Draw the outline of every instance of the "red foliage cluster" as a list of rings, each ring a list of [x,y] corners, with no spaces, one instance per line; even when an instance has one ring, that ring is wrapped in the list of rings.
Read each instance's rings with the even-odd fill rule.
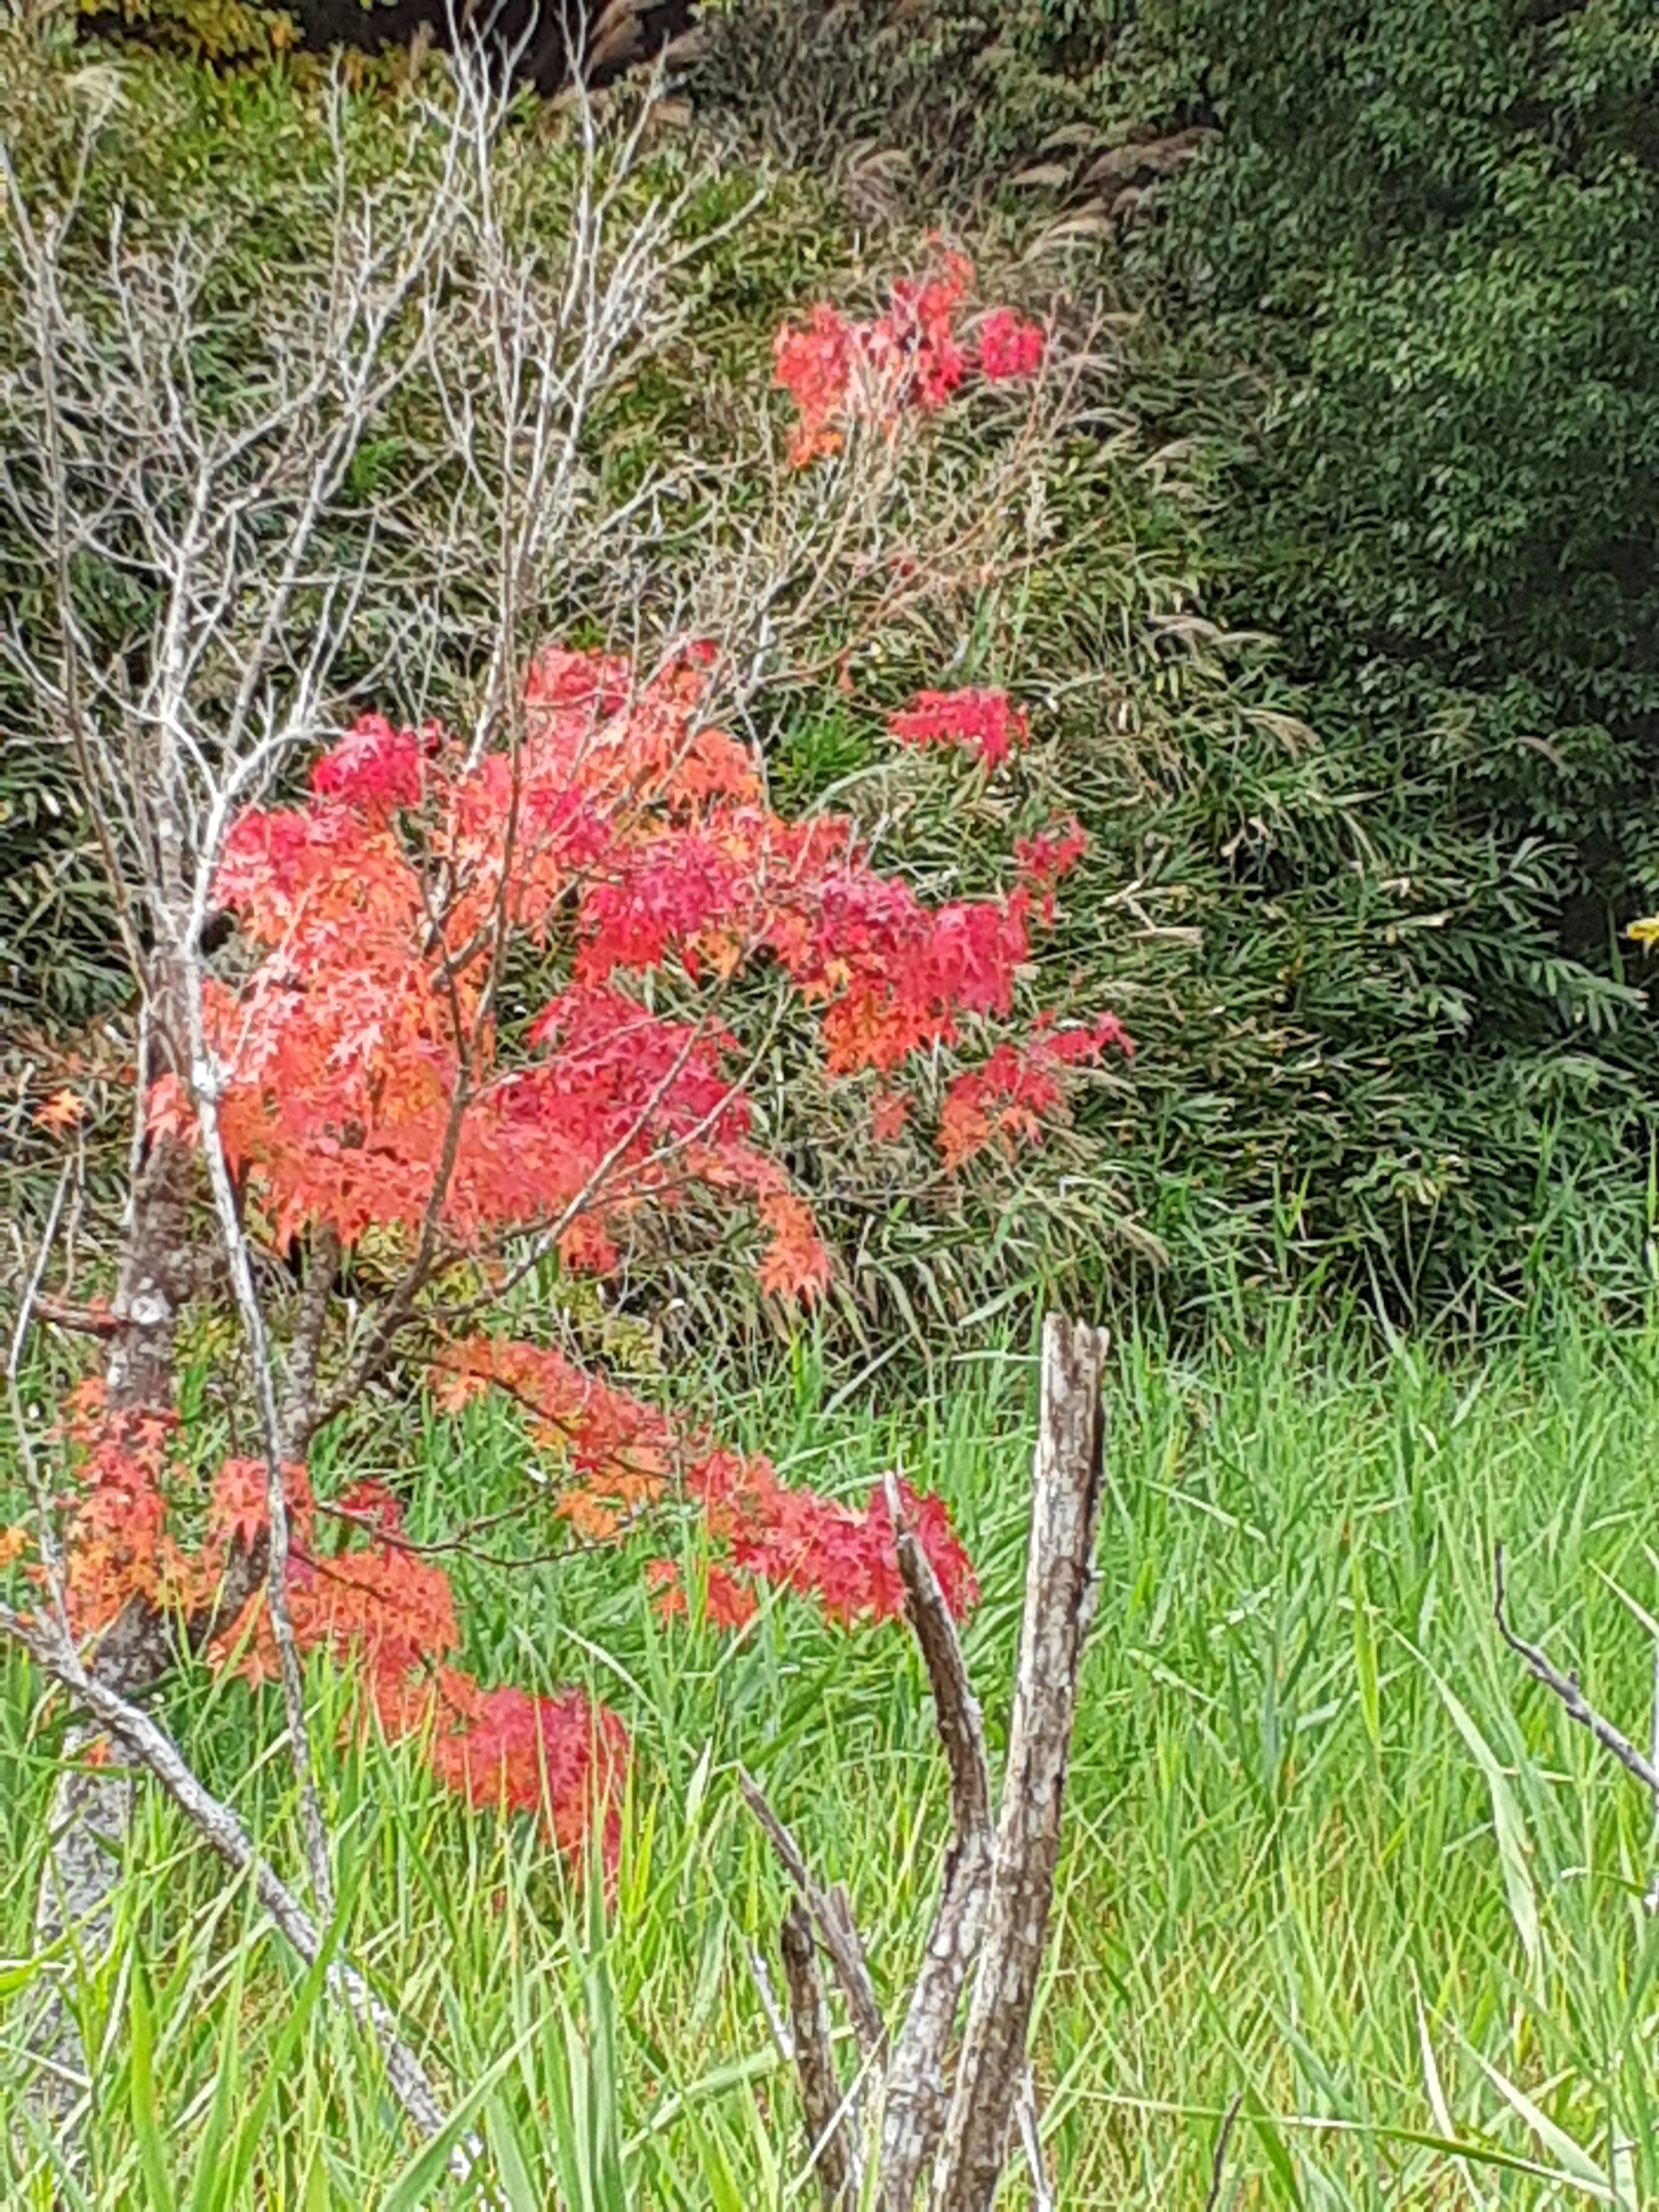
[[[220,1465],[191,1541],[179,1540],[175,1505],[188,1498],[191,1486],[181,1455],[183,1426],[176,1414],[157,1409],[109,1413],[100,1378],[88,1378],[67,1396],[56,1435],[66,1449],[70,1483],[58,1504],[64,1514],[64,1589],[76,1632],[93,1635],[112,1623],[130,1599],[137,1598],[162,1611],[189,1614],[211,1606],[234,1544],[246,1544],[264,1524],[265,1469],[258,1463],[232,1457]]]
[[[562,1458],[571,1476],[555,1508],[582,1537],[599,1540],[618,1534],[646,1508],[672,1497],[700,1511],[713,1557],[708,1575],[707,1616],[718,1626],[740,1626],[754,1613],[756,1584],[787,1589],[814,1599],[830,1617],[848,1623],[890,1620],[902,1608],[891,1524],[879,1490],[860,1512],[815,1492],[781,1484],[765,1457],[734,1455],[698,1431],[678,1431],[663,1412],[583,1372],[553,1348],[498,1337],[453,1346],[436,1369],[441,1401],[452,1407],[492,1386],[502,1389],[528,1413],[538,1442]],[[953,1611],[964,1613],[976,1595],[971,1566],[939,1500],[902,1490],[906,1517],[928,1555]],[[685,1595],[672,1564],[659,1560],[652,1571],[665,1612],[684,1610]]]
[[[1006,1017],[1028,949],[1028,894],[927,907],[908,886],[867,865],[851,821],[831,814],[793,823],[768,807],[745,750],[701,719],[707,671],[696,652],[641,685],[624,663],[554,650],[536,664],[522,747],[470,763],[441,730],[398,731],[371,717],[318,763],[305,805],[245,813],[230,835],[217,888],[262,955],[244,981],[210,989],[209,1026],[226,1075],[221,1116],[228,1152],[266,1200],[281,1237],[325,1219],[350,1244],[373,1224],[413,1231],[422,1220],[446,1149],[453,1152],[441,1224],[458,1243],[562,1217],[566,1261],[597,1271],[614,1263],[619,1228],[641,1206],[672,1206],[691,1185],[750,1200],[769,1237],[762,1282],[781,1295],[811,1294],[827,1281],[828,1264],[804,1205],[751,1139],[751,1116],[716,1021],[678,1022],[649,1011],[627,988],[641,974],[672,967],[692,987],[765,957],[817,1013],[830,1073],[892,1072],[913,1054],[955,1041],[963,1015]],[[570,975],[506,1054],[493,1021],[479,1019],[498,906],[516,935],[544,954],[567,945]],[[972,743],[993,762],[1024,735],[1024,716],[999,691],[924,696],[894,726],[902,737]],[[164,1091],[154,1110],[185,1126],[180,1101]]]
[[[362,1482],[325,1507],[313,1499],[304,1468],[284,1470],[291,1548],[287,1601],[300,1652],[324,1650],[356,1668],[369,1715],[389,1741],[420,1737],[436,1774],[476,1802],[537,1813],[560,1850],[578,1852],[599,1808],[606,1859],[614,1860],[629,1741],[619,1718],[573,1691],[539,1699],[511,1685],[486,1689],[453,1660],[462,1643],[451,1583],[442,1567],[405,1537],[401,1504],[382,1483]],[[555,1508],[586,1540],[613,1539],[645,1508],[672,1496],[701,1513],[710,1549],[704,1616],[715,1627],[741,1627],[754,1615],[759,1586],[793,1590],[848,1626],[895,1618],[903,1603],[890,1516],[879,1489],[861,1510],[781,1481],[764,1457],[744,1458],[676,1427],[664,1412],[581,1370],[549,1346],[497,1338],[457,1344],[435,1370],[441,1401],[453,1407],[485,1388],[503,1388],[527,1411],[539,1441],[559,1454],[571,1477]],[[210,1614],[233,1547],[255,1548],[268,1528],[266,1472],[261,1462],[228,1457],[213,1476],[204,1525],[190,1545],[173,1534],[186,1484],[176,1458],[179,1423],[151,1414],[118,1421],[103,1413],[101,1386],[88,1383],[74,1398],[64,1432],[72,1447],[68,1595],[76,1633],[95,1633],[136,1596],[180,1615]],[[941,1503],[902,1486],[903,1508],[955,1613],[963,1614],[977,1596],[971,1565]],[[255,1685],[275,1675],[277,1660],[261,1595],[216,1634],[210,1652]],[[659,1559],[650,1571],[665,1614],[685,1610],[677,1569]],[[340,1526],[345,1540],[329,1549],[319,1543],[319,1521]]]
[[[848,1625],[890,1620],[903,1609],[891,1519],[882,1488],[875,1487],[861,1512],[813,1491],[783,1485],[767,1460],[714,1452],[695,1468],[688,1487],[704,1510],[711,1539],[729,1566],[714,1569],[739,1601],[744,1586],[760,1583],[811,1596],[829,1616]],[[959,1618],[976,1601],[977,1586],[969,1562],[941,1501],[900,1486],[905,1520],[929,1559],[948,1604]]]
[[[179,1425],[175,1417],[155,1411],[106,1419],[102,1382],[90,1378],[70,1395],[60,1419],[60,1436],[70,1449],[74,1480],[60,1503],[66,1515],[64,1574],[68,1600],[77,1629],[91,1633],[111,1624],[131,1595],[158,1606],[187,1607],[204,1585],[210,1589],[222,1570],[222,1532],[210,1528],[205,1541],[188,1551],[175,1543],[168,1526],[168,1502]]]
[[[512,1686],[486,1690],[451,1660],[461,1640],[448,1577],[404,1539],[401,1506],[382,1485],[362,1483],[325,1509],[315,1505],[303,1468],[284,1470],[292,1550],[287,1596],[301,1653],[325,1649],[356,1668],[369,1711],[387,1738],[422,1737],[438,1776],[473,1800],[539,1814],[560,1849],[576,1851],[599,1812],[606,1856],[615,1856],[629,1741],[620,1721],[574,1692],[538,1699]],[[204,1521],[188,1543],[177,1534],[190,1487],[178,1454],[183,1434],[177,1419],[149,1413],[117,1418],[104,1411],[102,1385],[92,1381],[72,1395],[61,1430],[70,1453],[65,1571],[71,1624],[81,1637],[106,1627],[134,1597],[180,1617],[211,1616],[233,1547],[252,1550],[268,1530],[267,1474],[263,1462],[228,1457],[213,1474]],[[256,1684],[275,1674],[277,1658],[260,1595],[215,1636],[210,1655]],[[349,1540],[327,1553],[316,1541],[319,1516],[339,1521]]]
[[[613,1231],[632,1209],[696,1182],[765,1200],[782,1189],[778,1170],[749,1143],[749,1110],[724,1066],[724,1033],[658,1018],[611,981],[623,967],[655,965],[678,944],[693,961],[722,928],[748,923],[696,869],[725,830],[769,850],[769,823],[742,749],[694,723],[703,677],[690,658],[632,697],[627,668],[593,657],[550,654],[537,672],[520,757],[495,752],[471,764],[441,730],[398,731],[371,717],[316,766],[307,805],[245,813],[229,836],[217,889],[263,955],[245,982],[210,993],[209,1026],[227,1077],[221,1121],[233,1164],[254,1178],[285,1237],[308,1220],[328,1220],[349,1244],[373,1224],[412,1230],[423,1219],[446,1151],[453,1151],[441,1224],[458,1243],[567,1212],[566,1256],[601,1267],[614,1257]],[[544,951],[573,897],[581,957],[507,1062],[485,1005],[499,930]],[[655,936],[619,929],[616,901],[645,884],[659,902]],[[804,1279],[783,1287],[808,1287],[814,1255],[798,1254]]]
[[[556,1509],[585,1540],[604,1540],[619,1534],[646,1508],[659,1500],[685,1462],[685,1444],[665,1413],[580,1368],[554,1347],[503,1337],[474,1337],[448,1346],[433,1368],[433,1379],[440,1404],[453,1410],[494,1386],[514,1400],[527,1413],[537,1441],[567,1467],[572,1480],[561,1493]]]
[[[981,374],[992,382],[1036,375],[1042,365],[1046,341],[1039,326],[1022,320],[1010,309],[1000,308],[984,317],[978,331],[978,364]]]
[[[994,1142],[1011,1154],[1018,1142],[1040,1142],[1043,1117],[1060,1103],[1064,1071],[1082,1063],[1096,1063],[1109,1045],[1131,1055],[1133,1043],[1115,1017],[1107,1013],[1092,1024],[1039,1032],[1027,1044],[1002,1043],[979,1068],[957,1075],[948,1086],[940,1116],[940,1146],[947,1166],[957,1168]]]
[[[960,254],[948,253],[939,275],[895,284],[887,313],[870,321],[849,320],[828,304],[818,304],[805,331],[781,327],[775,338],[775,377],[795,403],[799,420],[790,458],[797,467],[841,447],[846,424],[861,418],[891,429],[908,410],[929,414],[945,406],[974,370],[991,382],[1036,374],[1046,344],[1042,331],[1002,307],[983,317],[975,338],[965,342],[957,329],[959,312],[975,278],[972,264]]]
[[[1045,926],[1052,924],[1055,915],[1055,887],[1073,869],[1088,849],[1089,839],[1073,817],[1060,827],[1015,841],[1014,853],[1022,881],[1039,893],[1041,917]]]
[[[324,1556],[309,1548],[309,1517],[295,1511],[295,1553],[288,1584],[296,1642],[303,1652],[323,1647],[356,1666],[375,1720],[389,1739],[420,1736],[438,1778],[478,1804],[539,1814],[552,1841],[566,1853],[578,1854],[599,1818],[605,1861],[613,1867],[620,1838],[620,1805],[628,1763],[628,1735],[618,1717],[574,1690],[540,1698],[511,1685],[486,1689],[450,1658],[461,1644],[452,1589],[442,1568],[407,1544],[398,1501],[380,1485],[362,1484],[331,1508],[362,1540]],[[255,1636],[251,1673],[268,1670],[273,1661],[266,1632]]]
[[[1029,742],[1029,720],[1024,710],[1013,705],[1002,690],[970,687],[949,692],[925,690],[918,694],[908,708],[889,718],[889,732],[897,741],[918,748],[942,745],[973,751],[992,769],[1002,763],[1013,750],[1022,748]]]
[[[849,818],[777,813],[746,747],[708,719],[713,650],[691,645],[647,678],[623,659],[550,647],[531,670],[514,742],[474,757],[435,724],[411,730],[367,715],[316,763],[300,803],[246,811],[231,827],[216,888],[240,928],[243,963],[206,990],[206,1028],[220,1070],[219,1124],[233,1170],[283,1241],[325,1223],[350,1248],[373,1229],[394,1247],[435,1236],[439,1263],[489,1268],[507,1236],[554,1228],[567,1266],[603,1272],[642,1209],[667,1214],[695,1190],[752,1213],[763,1236],[759,1281],[781,1298],[814,1296],[830,1273],[810,1209],[759,1142],[732,1041],[711,1011],[708,988],[761,962],[812,1016],[830,1077],[876,1076],[872,1133],[890,1139],[908,1118],[905,1066],[1012,1014],[1035,910],[1052,917],[1054,887],[1084,848],[1075,823],[1018,846],[1019,884],[1005,896],[932,905],[872,866]],[[298,1467],[286,1474],[293,1535],[289,1600],[299,1644],[358,1665],[370,1713],[389,1736],[422,1735],[439,1775],[474,1800],[538,1811],[562,1849],[578,1848],[599,1803],[611,1850],[629,1744],[621,1723],[574,1692],[539,1699],[468,1675],[449,1578],[405,1534],[397,1498],[373,1484],[322,1504]],[[448,1345],[434,1372],[445,1404],[495,1388],[513,1395],[565,1472],[556,1508],[580,1541],[617,1540],[651,1507],[674,1501],[698,1514],[708,1551],[704,1612],[718,1626],[741,1626],[764,1587],[801,1594],[846,1624],[890,1619],[902,1599],[884,1495],[857,1507],[782,1483],[764,1458],[741,1458],[541,1345],[473,1339]],[[133,1601],[210,1622],[229,1562],[258,1557],[268,1524],[264,1465],[228,1458],[201,1497],[170,1416],[110,1419],[89,1389],[68,1418],[67,1585],[76,1632],[95,1634]],[[955,256],[866,325],[819,309],[808,332],[778,334],[778,374],[801,408],[798,459],[826,449],[851,416],[939,408],[973,372],[991,380],[1037,371],[1043,334],[999,309],[967,340],[957,327],[972,270]],[[1110,1015],[1085,1027],[1030,1026],[948,1084],[937,1138],[946,1166],[1036,1139],[1073,1070],[1129,1042]],[[1027,716],[1000,690],[923,692],[890,726],[901,744],[964,747],[994,769],[1028,740]],[[904,1507],[957,1613],[975,1601],[974,1574],[942,1505],[906,1490]],[[260,1680],[274,1660],[258,1599],[237,1622],[217,1622],[212,1653]],[[498,989],[507,955],[546,994],[529,1017],[505,1022]],[[195,1117],[170,1079],[151,1095],[152,1124],[193,1133]],[[653,1567],[665,1611],[686,1605],[673,1565]],[[701,1012],[659,1013],[658,995]],[[0,1530],[0,1565],[19,1548]]]

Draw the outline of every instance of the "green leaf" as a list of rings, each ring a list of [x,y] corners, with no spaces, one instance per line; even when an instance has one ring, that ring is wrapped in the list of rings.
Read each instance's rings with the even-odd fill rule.
[[[239,2020],[242,1996],[244,1952],[239,1949],[232,1981],[224,1998],[225,2017],[219,2044],[214,2092],[208,2123],[198,2151],[195,2178],[188,2201],[187,2212],[214,2212],[227,2201],[226,2185],[228,2179],[223,2153],[239,2081]]]
[[[1247,2097],[1246,2108],[1252,2125],[1286,2199],[1302,2212],[1303,2198],[1293,2165],[1283,2137],[1259,2095],[1253,2089]]]
[[[1439,1675],[1432,1676],[1452,1719],[1486,1777],[1492,1802],[1494,1829],[1510,1909],[1530,1967],[1536,1972],[1541,1962],[1542,1941],[1529,1862],[1530,1844],[1522,1814],[1498,1758],[1461,1701]]]
[[[1370,1604],[1359,1547],[1357,1540],[1350,1551],[1350,1583],[1353,1610],[1353,1653],[1359,1708],[1365,1730],[1374,1752],[1381,1752],[1380,1707],[1376,1647],[1370,1619]]]
[[[131,1976],[130,2007],[130,2102],[141,2168],[152,2212],[175,2212],[175,2201],[167,2170],[161,2130],[158,2120],[153,2066],[155,2045],[153,2020],[143,1966],[135,1960]]]
[[[533,2185],[521,2139],[504,2100],[498,2095],[490,2100],[484,2112],[486,2134],[495,2166],[495,2176],[507,2199],[508,2212],[545,2212],[546,2195]]]
[[[423,2212],[428,2194],[449,2166],[458,2147],[507,2071],[517,2063],[521,2050],[537,2031],[532,2025],[502,2053],[452,2112],[441,2130],[427,2142],[395,2179],[378,2206],[378,2212]]]
[[[1564,2171],[1583,2188],[1608,2201],[1616,2201],[1616,2194],[1608,2178],[1583,2149],[1519,2088],[1471,2046],[1472,2054],[1491,2082],[1533,2131]]]

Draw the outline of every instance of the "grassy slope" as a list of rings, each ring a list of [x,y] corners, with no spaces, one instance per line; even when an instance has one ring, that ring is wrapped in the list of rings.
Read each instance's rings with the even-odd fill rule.
[[[1285,1340],[1183,1368],[1136,1346],[1120,1362],[1100,1613],[1081,1716],[1056,1951],[1040,2019],[1041,2075],[1068,2206],[1202,2203],[1218,2113],[1243,2094],[1222,2203],[1357,2205],[1571,2202],[1515,2166],[1454,2162],[1427,2142],[1450,2124],[1475,2158],[1607,2168],[1611,2127],[1626,2203],[1659,2192],[1649,2086],[1656,1935],[1638,1903],[1650,1859],[1648,1806],[1501,1655],[1487,1615],[1490,1541],[1509,1539],[1516,1610],[1639,1735],[1651,1690],[1649,1642],[1615,1592],[1654,1600],[1647,1528],[1659,1431],[1659,1339],[1576,1339],[1449,1375],[1407,1353],[1378,1368],[1346,1341]],[[744,1961],[776,1922],[779,1883],[735,1796],[734,1761],[756,1765],[826,1872],[846,1878],[890,1989],[914,1951],[933,1882],[942,1807],[917,1665],[893,1631],[850,1640],[786,1605],[744,1639],[653,1628],[635,1563],[611,1557],[519,1573],[509,1624],[500,1574],[477,1570],[477,1658],[525,1680],[588,1679],[629,1715],[641,1753],[618,1911],[583,1992],[580,1917],[532,1836],[441,1801],[404,1752],[354,1753],[334,1771],[356,1939],[459,2084],[494,2081],[495,2120],[520,2142],[529,2203],[545,2204],[555,2172],[572,2203],[764,2205],[799,2202],[797,2119]],[[367,2056],[320,2012],[279,2052],[293,1978],[246,1909],[168,1814],[149,1806],[126,1878],[100,2084],[98,2203],[143,2203],[145,2091],[132,2073],[135,1965],[144,1960],[155,2027],[155,2160],[185,2182],[198,2167],[227,2022],[240,2022],[236,2120],[252,2115],[246,2179],[223,2154],[208,2163],[239,2206],[449,2201],[386,2192],[406,2152]],[[970,1655],[1000,1732],[1021,1569],[1029,1366],[1012,1358],[964,1367],[936,1407],[890,1419],[813,1409],[811,1387],[750,1413],[799,1472],[856,1486],[894,1457],[952,1497],[985,1570]],[[195,1693],[175,1714],[211,1774],[293,1859],[273,1719],[231,1688]],[[0,1955],[24,1956],[53,1731],[33,1735],[16,1671],[0,1692],[8,1788],[0,1815]],[[480,1411],[425,1436],[422,1510],[435,1528],[509,1486],[520,1446],[507,1427]],[[566,2005],[587,2023],[590,2066],[616,2036],[616,2088],[590,2076],[561,2142]],[[0,2102],[10,2102],[22,1990],[9,1978],[0,2020]],[[34,2202],[13,2164],[3,2201]],[[262,2128],[254,2100],[276,2079]]]

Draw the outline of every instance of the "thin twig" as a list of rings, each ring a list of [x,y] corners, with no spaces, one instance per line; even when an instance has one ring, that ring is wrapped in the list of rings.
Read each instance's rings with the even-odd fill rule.
[[[1510,1628],[1506,1616],[1503,1546],[1494,1544],[1494,1619],[1504,1642],[1525,1662],[1532,1674],[1556,1696],[1571,1718],[1586,1727],[1595,1738],[1655,1796],[1659,1798],[1659,1768],[1583,1698],[1576,1674],[1563,1674],[1538,1645],[1525,1641]]]
[[[178,1803],[193,1826],[234,1869],[250,1877],[261,1904],[302,1960],[313,1966],[324,1954],[325,1937],[317,1923],[256,1850],[234,1809],[207,1790],[173,1741],[149,1714],[88,1672],[71,1643],[59,1632],[26,1620],[9,1607],[0,1603],[0,1632],[10,1637],[88,1714],[121,1741]],[[327,1982],[380,2047],[393,2093],[420,2133],[430,2139],[445,2127],[443,2111],[418,2058],[403,2039],[397,2020],[353,1964],[336,1955],[326,1965]],[[452,2166],[462,2177],[472,2172],[474,2161],[462,2146],[452,2157]]]
[[[70,1171],[66,1164],[54,1194],[36,1260],[25,1284],[8,1352],[5,1372],[9,1411],[39,1524],[40,1552],[54,1613],[61,1634],[70,1633],[60,1555],[50,1498],[42,1480],[21,1395],[21,1362],[56,1235]]]
[[[844,1905],[819,1886],[793,1836],[773,1809],[758,1784],[746,1771],[739,1770],[739,1784],[747,1804],[765,1832],[812,1916],[848,2001],[862,2057],[867,2063],[878,2057],[885,2044],[885,2030],[862,1946]]]
[[[746,1960],[775,2048],[786,2063],[793,2064],[795,2054],[793,2036],[780,2011],[764,1956],[753,1942],[745,1938],[744,1948]]]
[[[207,1042],[203,1003],[204,980],[199,959],[192,945],[183,960],[191,1049],[191,1081],[209,1179],[252,1373],[266,1474],[266,1611],[278,1656],[288,1737],[313,1891],[322,1920],[333,1918],[334,1898],[331,1858],[316,1784],[305,1705],[304,1677],[289,1605],[289,1526],[286,1496],[283,1427],[264,1312],[258,1298],[217,1114],[221,1072]],[[216,866],[216,852],[204,856],[204,871]]]
[[[43,1293],[35,1299],[35,1309],[41,1320],[70,1333],[103,1337],[118,1336],[125,1324],[107,1307],[72,1304]]]
[[[1227,2109],[1218,2130],[1212,2156],[1211,2179],[1203,2212],[1216,2212],[1219,2203],[1225,2159],[1231,2136],[1243,2103],[1243,2092],[1235,2094]]]
[[[1016,2108],[1016,2120],[1031,2182],[1033,2212],[1056,2212],[1055,2199],[1048,2176],[1043,2157],[1033,2069],[1028,2064],[1025,2069]]]

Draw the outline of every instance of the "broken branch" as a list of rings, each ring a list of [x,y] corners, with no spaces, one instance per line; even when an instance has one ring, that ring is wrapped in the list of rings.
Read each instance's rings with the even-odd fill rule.
[[[857,2160],[848,2124],[848,2112],[831,2049],[828,2009],[817,1963],[811,1916],[805,1902],[797,1896],[783,1916],[780,1940],[790,2006],[791,2040],[823,2212],[842,2212],[857,2197]]]
[[[767,1835],[816,1923],[848,2003],[863,2061],[867,2065],[878,2057],[885,2043],[885,2030],[865,1955],[843,1894],[824,1892],[814,1877],[801,1850],[750,1775],[740,1769],[739,1782],[745,1801]]]
[[[1032,1514],[1016,1692],[986,1924],[933,2197],[937,2212],[989,2212],[1005,2159],[1012,2117],[1024,2068],[1030,2015],[1046,1937],[1084,1638],[1091,1606],[1092,1559],[1103,1480],[1104,1429],[1103,1392],[1107,1333],[1050,1316],[1042,1333],[1041,1407],[1034,1466]]]

